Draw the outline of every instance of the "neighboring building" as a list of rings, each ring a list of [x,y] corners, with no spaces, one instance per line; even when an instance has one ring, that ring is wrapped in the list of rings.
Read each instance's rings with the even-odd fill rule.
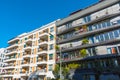
[[[82,10],[77,11],[73,13],[67,17],[61,20],[56,23],[57,29],[57,44],[60,48],[57,52],[57,56],[56,60],[59,65],[61,59],[62,61],[62,66],[66,66],[71,63],[81,64],[81,67],[75,71],[75,75],[73,76],[74,80],[108,80],[108,78],[116,78],[113,80],[120,80],[120,70],[117,69],[120,69],[120,24],[120,0],[101,0],[101,1],[93,5]],[[60,54],[61,52],[61,56],[60,58]],[[82,58],[85,57],[87,58]],[[100,71],[100,75],[99,73]]]
[[[5,57],[5,54],[6,54],[6,49],[5,48],[2,48],[0,49],[0,75],[2,75],[6,71],[4,70],[4,66],[6,66],[6,63],[4,63],[4,61],[6,57]],[[1,77],[1,76],[0,76]]]
[[[55,58],[55,38],[52,36],[56,36],[56,29],[55,22],[57,21],[54,21],[37,29],[27,33],[24,33],[8,41],[9,45],[7,48],[8,53],[6,54],[7,58],[5,61],[7,64],[8,62],[8,66],[5,67],[6,71],[7,72],[3,75],[5,80],[14,80],[12,79],[19,80],[27,80],[30,75],[31,74],[37,71],[37,74],[36,74],[40,80],[45,80],[47,78],[54,78],[53,74],[52,73],[53,68],[54,70]]]

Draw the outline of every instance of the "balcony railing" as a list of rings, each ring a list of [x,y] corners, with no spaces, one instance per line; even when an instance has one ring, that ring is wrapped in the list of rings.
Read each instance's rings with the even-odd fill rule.
[[[39,45],[41,45],[48,44],[48,41],[47,40],[41,41],[43,40],[39,41]]]
[[[31,45],[27,45],[23,48],[26,49],[31,49],[33,47]]]
[[[43,59],[39,58],[37,60],[37,64],[47,64],[47,58],[41,58]]]
[[[47,51],[47,49],[40,49],[42,48],[38,49],[38,53],[39,52]]]
[[[32,42],[32,39],[34,38],[29,38],[24,41],[26,42]]]
[[[16,58],[16,56],[12,56],[10,57],[5,59],[5,60],[14,59]]]
[[[58,38],[58,42],[56,43],[62,43],[70,41],[77,39],[86,37],[91,35],[96,34],[103,32],[110,31],[114,29],[118,29],[120,26],[119,22],[118,24],[112,25],[111,26],[99,29],[96,29],[92,31],[89,31],[85,32],[87,31],[83,32],[75,31],[71,36],[64,38]]]
[[[63,62],[76,61],[77,61],[83,58],[84,57],[77,56],[76,57],[68,58],[70,57],[66,58],[62,58],[61,61]],[[60,63],[60,58],[57,58],[56,61],[58,63]]]
[[[23,57],[30,57],[31,55],[31,53],[23,53]]]
[[[4,75],[14,75],[14,72],[12,71],[8,71],[10,72],[5,72]]]
[[[15,48],[13,47],[18,47],[18,43],[15,43],[10,45],[6,48],[8,49]]]
[[[30,63],[23,63],[22,62],[21,67],[29,67],[30,65]]]
[[[59,35],[67,32],[72,30],[76,27],[80,27],[86,25],[87,25],[98,22],[102,20],[104,20],[115,16],[120,15],[120,13],[117,13],[113,14],[106,14],[103,16],[97,18],[89,22],[83,24],[79,24],[72,26],[71,24],[69,27],[63,26],[66,27],[61,29],[60,31],[59,29],[57,35]]]
[[[78,44],[77,46],[71,47],[61,47],[61,52],[66,52],[74,50],[83,49],[84,47],[84,49],[92,47],[100,46],[109,44],[113,43],[111,44],[116,43],[118,43],[120,40],[119,38],[115,38],[117,39],[113,39],[100,42],[95,43],[83,44],[85,45]],[[58,54],[60,51],[57,51]]]
[[[3,66],[5,67],[16,66],[13,64],[14,63]]]
[[[15,49],[13,50],[11,50],[7,52],[8,53],[4,55],[7,55],[5,56],[17,53],[17,50]]]

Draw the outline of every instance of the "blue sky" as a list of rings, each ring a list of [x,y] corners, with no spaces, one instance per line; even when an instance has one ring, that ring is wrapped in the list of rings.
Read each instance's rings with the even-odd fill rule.
[[[31,31],[35,29],[40,27],[41,26],[53,21],[59,18],[63,18],[68,16],[71,12],[81,9],[82,9],[88,6],[97,2],[99,1],[97,0],[0,0],[0,48],[5,47],[7,47],[8,44],[7,43],[8,40],[22,33]]]

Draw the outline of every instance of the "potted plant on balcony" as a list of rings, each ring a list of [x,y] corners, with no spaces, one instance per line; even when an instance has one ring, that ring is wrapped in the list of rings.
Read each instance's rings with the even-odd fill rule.
[[[82,40],[82,45],[90,43],[88,42],[90,41],[86,38]]]
[[[87,56],[87,52],[86,49],[81,49],[80,52],[81,57],[83,57],[83,58]]]

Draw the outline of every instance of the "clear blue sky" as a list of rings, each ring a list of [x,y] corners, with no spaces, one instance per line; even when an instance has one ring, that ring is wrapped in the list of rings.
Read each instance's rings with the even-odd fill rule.
[[[82,9],[88,6],[97,2],[99,1],[97,0],[0,0],[0,48],[8,46],[7,41],[10,39],[22,33],[30,31],[40,27],[42,25],[46,24],[59,18],[63,18],[68,16],[69,14],[70,13],[77,10]]]

